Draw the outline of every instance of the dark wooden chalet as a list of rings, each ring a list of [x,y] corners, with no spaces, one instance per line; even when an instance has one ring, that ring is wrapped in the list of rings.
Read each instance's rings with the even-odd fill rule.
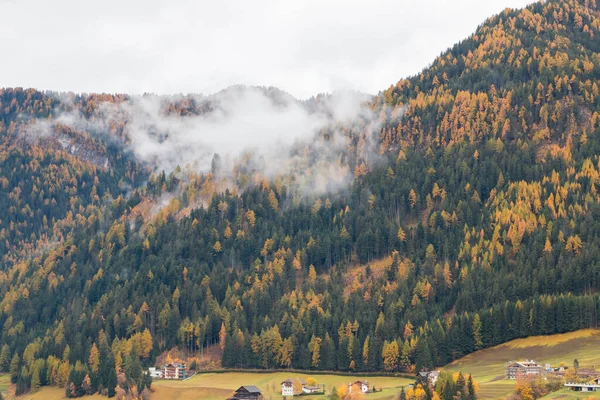
[[[263,400],[262,392],[255,386],[249,385],[245,385],[236,390],[233,396],[227,400]]]

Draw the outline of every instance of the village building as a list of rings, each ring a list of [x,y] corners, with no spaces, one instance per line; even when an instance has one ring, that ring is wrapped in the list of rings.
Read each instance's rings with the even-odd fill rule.
[[[595,392],[600,391],[600,378],[595,378],[595,379],[586,383],[581,383],[567,382],[564,386],[569,388],[574,391],[589,392]]]
[[[226,400],[262,400],[263,398],[262,392],[255,386],[249,385],[242,386],[235,391],[233,396]]]
[[[281,382],[281,392],[282,396],[290,396],[299,395],[303,393],[304,388],[307,384],[307,382],[303,380],[298,378],[294,379],[289,378]]]
[[[168,363],[161,367],[162,374],[162,378],[167,379],[186,379],[187,375],[186,365],[182,363]]]
[[[302,387],[302,389],[305,394],[312,394],[319,393],[323,393],[325,392],[324,385],[307,385]]]
[[[440,371],[439,370],[435,371],[427,371],[425,370],[418,373],[418,377],[420,377],[424,380],[428,381],[430,385],[435,386],[437,382],[439,375]]]
[[[290,396],[288,397],[298,396],[303,394],[307,394],[324,393],[324,385],[310,385],[302,379],[298,378],[293,379],[289,378],[281,382],[281,394],[285,397]]]
[[[544,370],[547,372],[563,372],[567,370],[569,368],[566,366],[553,367],[549,364],[545,364],[544,366]]]
[[[150,375],[153,379],[161,379],[163,378],[163,374],[161,369],[158,369],[154,367],[150,367],[148,370]]]
[[[507,373],[508,379],[514,380],[515,379],[529,377],[533,376],[537,376],[541,374],[543,367],[531,360],[524,360],[526,361],[514,362],[509,362],[507,369]]]
[[[368,381],[363,381],[359,380],[348,384],[348,393],[352,394],[353,393],[361,393],[365,394],[370,392],[369,385]]]

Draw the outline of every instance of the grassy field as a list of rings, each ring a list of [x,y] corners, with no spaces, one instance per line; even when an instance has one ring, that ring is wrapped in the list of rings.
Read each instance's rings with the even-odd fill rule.
[[[18,397],[18,400],[61,400],[66,399],[65,394],[65,390],[62,388],[50,387],[46,386],[33,393],[29,393],[22,396]],[[82,399],[89,400],[105,400],[108,398],[97,394],[95,395],[82,397]]]
[[[309,377],[313,377],[321,384],[325,384],[328,393],[333,386],[337,387],[359,379],[365,379],[383,391],[366,396],[366,400],[392,400],[399,392],[401,387],[413,382],[407,378],[384,377],[370,377],[335,375],[311,375],[307,374],[278,372],[268,373],[236,372],[228,372],[226,373],[209,373],[199,374],[185,381],[178,381],[160,380],[153,383],[155,391],[151,399],[161,400],[165,399],[174,400],[222,400],[228,398],[234,390],[243,385],[255,385],[262,390],[266,400],[283,399],[279,393],[281,380],[298,377],[306,380]],[[65,400],[64,389],[49,387],[44,387],[35,393],[24,395],[18,400]],[[99,400],[107,398],[97,395],[92,396],[83,396],[83,400]],[[323,396],[303,396],[302,399],[323,399]],[[2,376],[0,376],[0,388],[2,388]]]
[[[460,371],[471,373],[480,386],[480,398],[485,399],[499,399],[507,395],[514,390],[515,382],[505,378],[505,367],[507,362],[525,359],[532,359],[541,364],[549,363],[554,366],[562,362],[572,367],[573,359],[578,359],[581,367],[600,367],[600,330],[587,329],[569,333],[546,336],[539,336],[516,340],[488,349],[482,350],[464,357],[446,366],[445,369],[451,371]],[[555,396],[572,396],[570,397],[546,397],[551,398],[577,399],[586,397],[579,397],[574,393],[562,390]],[[580,392],[579,396],[583,396]]]
[[[597,399],[595,398],[600,398],[600,392],[593,392],[589,393],[575,392],[568,389],[563,389],[556,392],[552,393],[546,396],[541,399],[570,400],[584,400],[590,398]]]
[[[153,384],[156,390],[152,398],[161,399],[186,400],[200,399],[213,400],[221,400],[232,394],[233,390],[243,385],[255,385],[262,390],[266,400],[273,399],[281,399],[282,397],[279,393],[281,380],[298,377],[306,380],[309,376],[315,378],[319,384],[325,384],[327,392],[334,386],[338,387],[358,379],[365,379],[383,391],[369,395],[365,399],[380,400],[386,400],[391,399],[400,392],[400,387],[412,383],[410,379],[391,377],[370,377],[335,375],[314,375],[282,372],[264,373],[229,372],[227,373],[211,373],[199,374],[184,382],[172,381],[157,381]],[[303,396],[302,399],[323,399],[323,396]]]
[[[9,374],[0,374],[0,393],[6,397],[7,392],[10,385],[10,378]]]

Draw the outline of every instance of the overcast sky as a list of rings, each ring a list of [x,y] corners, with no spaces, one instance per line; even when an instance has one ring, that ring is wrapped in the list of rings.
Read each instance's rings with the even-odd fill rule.
[[[486,18],[508,7],[522,7],[532,0],[333,0],[196,0],[143,1],[113,0],[96,1],[68,0],[0,0],[0,55],[0,86],[17,86],[64,91],[91,92],[162,93],[212,93],[233,84],[276,86],[300,98],[338,89],[353,89],[375,94],[401,78],[420,71],[443,50],[472,33]]]

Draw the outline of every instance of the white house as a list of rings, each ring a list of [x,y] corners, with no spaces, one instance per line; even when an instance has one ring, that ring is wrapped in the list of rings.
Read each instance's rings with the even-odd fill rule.
[[[569,388],[574,391],[589,392],[595,392],[600,391],[600,378],[595,378],[594,380],[587,383],[579,383],[567,382],[564,386]]]
[[[290,396],[290,397],[301,394],[301,392],[295,392],[294,384],[299,384],[300,388],[301,386],[303,392],[308,393],[313,393],[311,392],[306,392],[304,388],[307,388],[307,382],[303,380],[298,378],[294,379],[289,378],[281,382],[281,392],[282,396]]]
[[[293,381],[292,379],[287,379],[282,382],[281,383],[281,392],[282,396],[293,396],[294,394]]]
[[[163,375],[162,370],[152,367],[149,368],[149,373],[152,378],[163,378]]]
[[[525,377],[536,376],[542,374],[543,367],[539,365],[532,360],[524,360],[526,361],[515,362],[511,362],[508,364],[507,371],[508,379],[517,379],[521,377]]]
[[[165,379],[186,379],[187,375],[186,365],[182,363],[170,363],[162,366],[161,369],[162,377]]]
[[[355,393],[352,391],[357,391],[361,393],[365,394],[370,392],[369,388],[369,384],[368,381],[363,381],[359,380],[348,384],[348,391],[350,394]]]
[[[435,386],[439,376],[440,371],[439,370],[433,371],[428,371],[424,370],[424,371],[419,372],[419,374],[422,378],[427,379],[432,386]]]
[[[310,394],[322,392],[325,390],[321,387],[322,386],[316,385],[310,386],[306,385],[302,387],[303,393]]]

